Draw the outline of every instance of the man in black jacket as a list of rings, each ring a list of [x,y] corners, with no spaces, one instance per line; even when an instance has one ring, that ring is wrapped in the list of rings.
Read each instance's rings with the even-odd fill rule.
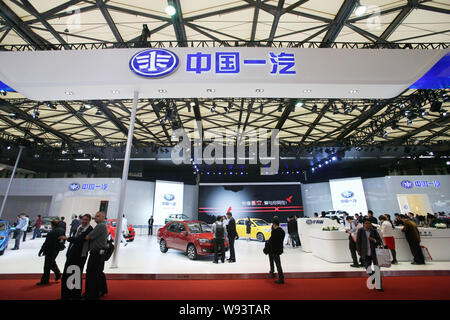
[[[75,230],[75,234],[69,238],[65,236],[60,237],[61,240],[66,240],[70,243],[67,252],[67,259],[64,268],[61,285],[61,299],[77,300],[81,299],[83,269],[87,259],[89,242],[84,238],[94,229],[90,226],[91,218],[90,214],[85,214],[81,220],[81,225]],[[67,282],[68,278],[74,274],[78,277],[70,282],[75,284],[69,288]],[[69,266],[70,268],[79,267],[79,273],[75,272],[72,270],[68,270]]]
[[[276,264],[278,275],[278,280],[274,283],[284,284],[284,276],[281,264],[280,256],[283,252],[283,244],[285,236],[284,230],[280,227],[278,219],[274,219],[272,223],[272,228],[271,236],[268,241],[269,254],[270,270],[270,274],[273,279],[275,277],[274,268],[274,263]]]
[[[48,232],[46,239],[41,248],[37,256],[44,254],[45,258],[44,267],[44,272],[39,283],[38,281],[37,285],[44,285],[49,284],[50,272],[52,270],[55,274],[55,282],[61,278],[61,273],[57,265],[55,260],[61,248],[60,243],[59,237],[64,235],[65,231],[58,227],[59,220],[53,220],[51,223],[52,227],[52,231]]]
[[[380,236],[377,231],[372,225],[371,221],[367,217],[363,221],[363,228],[360,228],[357,233],[357,238],[356,245],[359,256],[362,258],[362,261],[366,270],[372,265],[377,266],[378,262],[376,256],[376,252],[375,250],[377,246],[382,246],[383,242]],[[381,288],[381,282],[380,287],[379,291],[384,291]]]
[[[232,213],[231,212],[227,212],[226,217],[227,215],[228,223],[226,227],[228,236],[230,252],[230,256],[228,260],[231,263],[236,262],[234,245],[237,235],[235,219],[232,217]]]
[[[153,235],[153,226],[154,220],[153,215],[149,218],[148,223],[148,235]]]

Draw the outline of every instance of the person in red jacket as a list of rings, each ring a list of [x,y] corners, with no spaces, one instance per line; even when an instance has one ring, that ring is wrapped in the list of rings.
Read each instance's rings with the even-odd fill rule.
[[[36,238],[36,237],[40,238],[41,236],[40,229],[42,225],[42,220],[41,215],[38,215],[35,223],[35,227],[33,233],[33,237],[30,239],[32,240]]]

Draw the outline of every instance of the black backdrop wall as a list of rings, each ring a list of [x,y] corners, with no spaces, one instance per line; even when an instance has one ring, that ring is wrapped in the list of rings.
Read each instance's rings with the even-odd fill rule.
[[[216,185],[200,185],[199,195],[198,214],[199,220],[211,223],[215,221],[218,215],[225,215],[228,210],[231,210],[235,219],[248,217],[253,218],[259,218],[271,223],[273,216],[278,216],[281,222],[286,222],[288,217],[294,215],[303,216],[303,208],[301,194],[300,184],[275,184],[238,184]]]

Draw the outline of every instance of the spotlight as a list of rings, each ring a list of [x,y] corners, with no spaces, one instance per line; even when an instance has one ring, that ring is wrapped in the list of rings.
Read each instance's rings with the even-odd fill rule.
[[[39,154],[35,154],[34,156],[35,158],[39,158]]]
[[[95,114],[98,115],[103,115],[103,113],[101,109],[99,108],[97,108],[97,110]]]
[[[320,164],[317,166],[320,168],[323,166]]]
[[[305,103],[301,100],[297,100],[295,104],[295,107],[302,107],[304,104]]]
[[[388,136],[388,131],[385,130],[383,133],[382,137],[383,135],[383,139],[384,138]]]
[[[1,91],[0,89],[0,94],[4,96],[8,95],[7,94],[7,92],[6,91],[2,89]]]
[[[443,117],[446,117],[447,115],[447,111],[444,111],[442,114]]]
[[[215,103],[214,103],[210,110],[213,114],[214,113],[216,112],[216,108]]]
[[[38,118],[40,114],[38,110],[34,110],[31,115],[32,118],[34,119],[38,119]]]
[[[327,160],[326,159],[325,164],[329,164],[329,161]]]
[[[316,112],[317,110],[317,106],[318,105],[314,104],[311,110],[312,112]]]
[[[413,123],[414,122],[410,119],[408,119],[407,122],[408,125],[412,125]]]
[[[87,110],[91,109],[92,107],[92,106],[88,104],[84,104],[83,107]]]
[[[315,170],[314,166],[312,169],[311,167],[311,171],[314,172]]]
[[[355,10],[355,14],[358,18],[359,17],[365,14],[367,10],[367,7],[366,6],[361,4],[360,1],[358,1],[357,6]]]
[[[111,168],[111,164],[107,163],[106,166],[106,168],[109,168],[107,169]]]
[[[8,117],[14,120],[18,119],[17,118],[17,115],[15,113],[11,113],[7,116],[10,116]]]
[[[79,154],[83,153],[83,149],[78,149],[78,153],[81,153]]]
[[[332,161],[336,161],[337,159],[336,155],[335,157],[334,155],[332,158]]]
[[[244,172],[240,172],[241,175],[244,175]]]
[[[176,10],[172,5],[168,5],[165,9],[166,14],[172,17],[173,16],[176,14]]]
[[[11,146],[9,145],[5,148],[8,150],[12,149],[11,148]]]

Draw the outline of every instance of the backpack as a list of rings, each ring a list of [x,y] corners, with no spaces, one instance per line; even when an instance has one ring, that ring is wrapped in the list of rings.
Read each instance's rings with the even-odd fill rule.
[[[224,233],[225,233],[224,229],[223,224],[216,223],[216,226],[215,235],[217,239],[223,239],[224,237]]]
[[[114,245],[114,241],[110,235],[107,241],[107,245],[105,251],[105,261],[108,261],[112,255],[114,251],[115,247]]]

